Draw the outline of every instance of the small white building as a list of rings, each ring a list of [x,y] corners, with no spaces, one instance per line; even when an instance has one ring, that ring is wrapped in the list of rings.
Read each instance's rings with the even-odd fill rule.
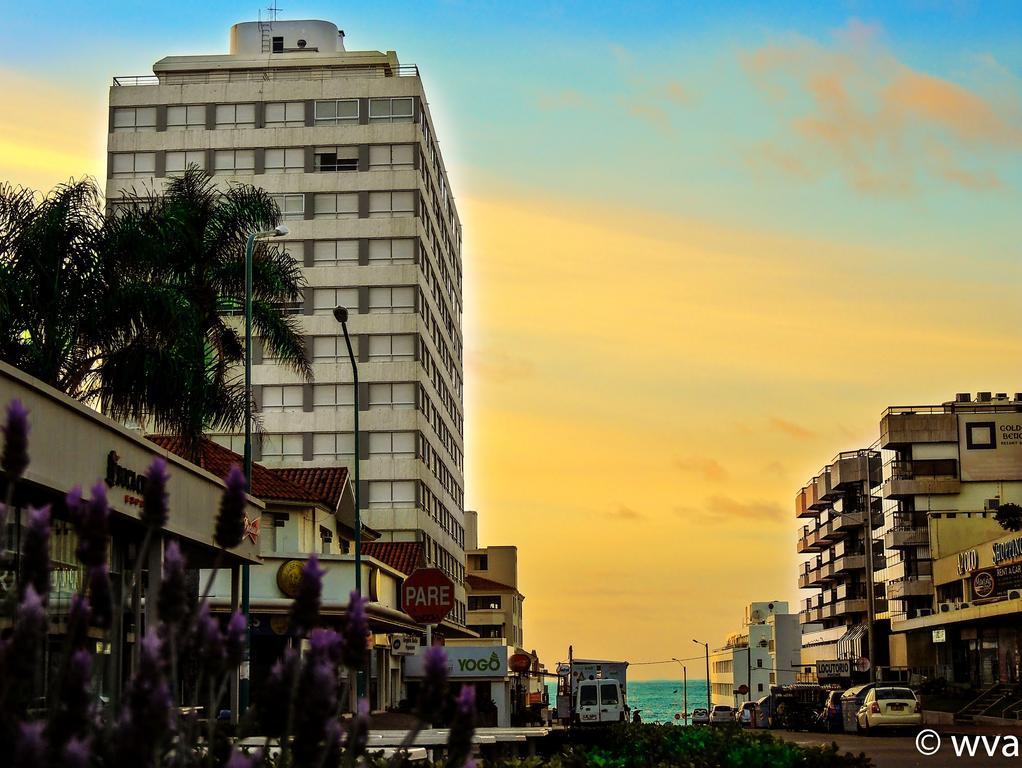
[[[446,646],[448,675],[451,683],[456,689],[461,685],[470,684],[475,686],[477,713],[477,726],[511,727],[511,700],[513,683],[509,660],[515,652],[514,648],[505,644],[503,640],[488,642],[484,639],[476,640],[448,640]],[[410,697],[414,698],[417,687],[424,675],[424,647],[420,647],[413,655],[404,658],[404,676]]]

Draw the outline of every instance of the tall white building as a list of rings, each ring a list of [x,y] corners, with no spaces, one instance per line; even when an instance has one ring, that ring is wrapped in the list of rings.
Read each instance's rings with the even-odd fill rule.
[[[243,22],[232,27],[227,55],[170,56],[155,63],[153,76],[115,78],[110,93],[107,196],[113,205],[126,189],[161,185],[194,163],[224,186],[236,181],[261,186],[276,197],[290,231],[285,246],[303,266],[308,288],[299,307],[315,382],[305,383],[270,359],[256,338],[253,379],[262,432],[254,457],[268,467],[351,465],[354,455],[352,371],[333,307],[348,306],[360,372],[361,496],[365,521],[391,541],[423,540],[428,560],[448,572],[458,585],[458,605],[450,618],[464,624],[463,387],[461,227],[417,68],[400,65],[395,51],[345,51],[343,31],[325,21]],[[241,452],[240,438],[224,434],[216,439]]]

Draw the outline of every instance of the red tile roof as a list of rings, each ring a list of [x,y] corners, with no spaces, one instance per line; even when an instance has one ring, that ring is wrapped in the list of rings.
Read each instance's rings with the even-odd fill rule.
[[[465,584],[472,590],[493,590],[518,592],[514,587],[479,576],[470,574],[465,576]]]
[[[252,496],[265,500],[319,503],[329,507],[332,512],[336,509],[336,501],[332,502],[328,492],[333,486],[327,486],[325,477],[321,487],[309,487],[284,474],[285,470],[272,470],[253,462],[252,475]],[[206,438],[201,441],[198,461],[185,447],[184,441],[177,436],[163,435],[152,435],[147,438],[167,451],[193,462],[220,478],[225,478],[232,465],[242,466],[244,457]],[[346,474],[346,469],[340,468]]]
[[[310,467],[308,468],[290,468],[272,469],[271,472],[307,489],[316,494],[318,498],[324,500],[332,510],[336,510],[341,498],[349,474],[347,467]]]
[[[419,542],[377,542],[363,543],[362,548],[363,555],[374,558],[389,565],[407,576],[417,567],[424,564],[425,554],[423,544]]]

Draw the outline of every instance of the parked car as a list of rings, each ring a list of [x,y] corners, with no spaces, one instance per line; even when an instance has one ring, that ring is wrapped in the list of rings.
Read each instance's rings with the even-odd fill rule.
[[[820,714],[819,721],[819,726],[823,730],[830,733],[841,732],[843,729],[842,710],[842,697],[844,692],[840,690],[829,691]]]
[[[760,698],[755,702],[756,728],[771,728],[772,697],[768,695]]]
[[[841,710],[844,733],[855,733],[859,731],[858,720],[858,714],[869,691],[876,686],[872,683],[848,688],[841,696]]]
[[[756,727],[756,702],[743,702],[735,713],[735,720],[741,727]]]
[[[857,721],[860,732],[871,734],[877,729],[909,728],[914,729],[922,725],[922,706],[911,689],[904,687],[895,687],[877,686],[867,693],[862,708],[858,711]]]
[[[710,715],[709,721],[711,725],[722,725],[734,722],[734,709],[727,705],[714,705]]]
[[[692,711],[691,718],[692,725],[709,725],[710,721],[710,716],[708,710],[704,708],[697,708]]]

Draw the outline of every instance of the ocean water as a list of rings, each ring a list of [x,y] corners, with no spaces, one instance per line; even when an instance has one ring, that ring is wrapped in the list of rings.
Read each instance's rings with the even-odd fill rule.
[[[683,712],[684,688],[682,681],[664,680],[651,681],[629,681],[627,695],[628,703],[633,711],[638,709],[643,722],[684,722],[675,719],[675,715]],[[699,707],[705,708],[707,688],[705,680],[690,680],[687,687],[688,695],[688,712]],[[552,705],[556,702],[556,683],[548,680],[547,685],[550,695],[550,701]]]

